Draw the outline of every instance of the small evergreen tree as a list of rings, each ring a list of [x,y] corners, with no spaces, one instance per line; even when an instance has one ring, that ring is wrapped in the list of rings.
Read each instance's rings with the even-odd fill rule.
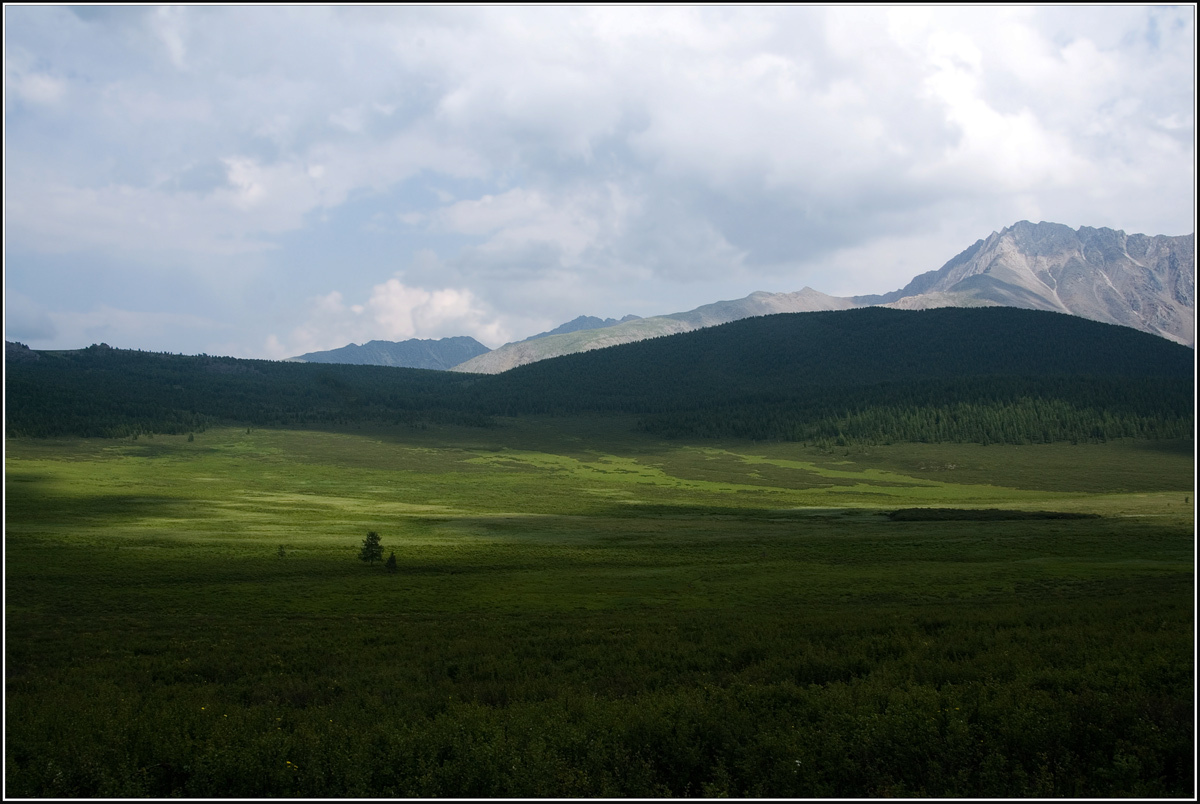
[[[386,570],[390,573],[396,573],[398,569],[394,551],[392,551],[385,563]]]
[[[380,537],[375,531],[369,531],[365,539],[359,554],[359,559],[370,564],[382,560],[382,547]]]

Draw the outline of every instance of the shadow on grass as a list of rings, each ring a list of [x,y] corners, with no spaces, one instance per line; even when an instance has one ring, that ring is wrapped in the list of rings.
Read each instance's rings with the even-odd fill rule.
[[[627,503],[603,508],[593,514],[599,517],[610,517],[618,519],[674,519],[778,521],[785,520],[807,521],[815,518],[842,520],[848,518],[858,519],[880,513],[875,509],[812,506],[779,508],[641,503]]]
[[[888,518],[894,521],[973,521],[1060,520],[1099,519],[1100,515],[1087,513],[990,509],[917,508],[916,508],[895,510],[887,514]]]
[[[1195,455],[1195,441],[1178,439],[1153,439],[1151,440],[1131,440],[1132,445],[1139,450],[1164,454],[1181,455]]]
[[[17,477],[10,476],[5,484],[7,521],[28,524],[51,522],[57,525],[75,522],[102,520],[107,525],[158,517],[177,517],[195,513],[189,501],[162,495],[131,494],[73,495],[63,494],[52,486],[52,477],[24,474]]]

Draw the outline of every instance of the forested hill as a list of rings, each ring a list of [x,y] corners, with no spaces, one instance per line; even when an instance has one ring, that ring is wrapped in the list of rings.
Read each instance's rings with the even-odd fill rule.
[[[473,388],[481,404],[512,405],[512,411],[576,409],[662,410],[695,407],[744,395],[805,392],[818,388],[1001,376],[1022,377],[1192,378],[1194,352],[1188,348],[1142,332],[1058,313],[994,307],[990,308],[946,308],[912,311],[877,308],[774,315],[745,319],[718,326],[518,367]]]
[[[730,436],[792,440],[1035,442],[1123,437],[1192,438],[1194,351],[1146,333],[1057,313],[996,307],[908,311],[879,308],[777,315],[742,320],[716,327],[522,366],[467,389],[477,409],[494,413],[618,411],[644,413],[643,427],[655,433],[677,436]]]
[[[7,432],[11,435],[123,435],[141,431],[184,432],[217,422],[305,426],[348,421],[451,421],[483,424],[489,416],[618,412],[640,414],[643,428],[667,436],[732,436],[806,440],[857,440],[1048,441],[1122,437],[1191,438],[1193,426],[1193,350],[1152,335],[1062,314],[1006,308],[950,308],[915,311],[865,309],[765,316],[682,334],[552,359],[489,376],[365,366],[311,365],[119,351],[100,346],[68,353],[28,353],[41,359],[7,360]]]
[[[319,426],[356,421],[412,422],[445,420],[479,425],[487,421],[452,404],[456,387],[475,379],[442,371],[380,366],[283,362],[207,356],[189,356],[115,349],[101,343],[81,350],[37,352],[6,343],[6,434],[33,436],[71,435],[121,437],[146,433],[183,433],[222,423],[249,424],[264,426]]]

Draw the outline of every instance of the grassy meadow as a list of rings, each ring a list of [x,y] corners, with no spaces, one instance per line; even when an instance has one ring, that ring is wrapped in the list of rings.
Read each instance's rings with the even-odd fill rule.
[[[228,429],[135,439],[7,439],[5,461],[6,795],[11,796],[958,796],[1191,796],[1194,786],[1193,444],[1163,441],[1031,445],[911,444],[830,449],[772,441],[666,441],[634,431],[632,418],[505,419],[500,427],[347,427],[340,430]],[[1098,518],[893,521],[884,514],[906,507],[1096,514]],[[395,575],[355,557],[370,529],[397,558]]]

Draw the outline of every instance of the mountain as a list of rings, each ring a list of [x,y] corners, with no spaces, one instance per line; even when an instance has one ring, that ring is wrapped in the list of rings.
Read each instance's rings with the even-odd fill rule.
[[[578,331],[598,329],[612,326],[641,318],[635,315],[627,315],[619,320],[610,318],[602,319],[596,317],[582,315],[571,321],[565,323],[552,330],[534,335],[523,340],[527,341],[559,334],[565,334]]]
[[[668,335],[774,313],[840,310],[869,306],[915,309],[1001,306],[1061,312],[1096,321],[1130,327],[1194,347],[1195,266],[1194,236],[1128,235],[1116,229],[1082,227],[1075,231],[1063,224],[1021,221],[972,245],[937,270],[921,274],[903,288],[886,294],[836,298],[807,287],[796,293],[753,293],[744,299],[717,302],[686,312],[653,317],[580,332],[547,333],[530,340],[509,344],[453,367],[453,371],[492,374],[549,358]]]
[[[997,306],[982,308],[946,308],[910,311],[879,307],[751,317],[666,338],[658,338],[522,366],[469,387],[478,390],[480,403],[526,412],[554,412],[560,409],[645,411],[705,407],[713,401],[766,393],[775,396],[807,393],[813,389],[973,377],[1169,377],[1190,379],[1193,374],[1193,352],[1182,345],[1124,327],[1099,323],[1070,315]]]
[[[1062,224],[1021,221],[976,243],[946,263],[941,269],[920,275],[903,288],[881,296],[853,297],[856,305],[882,305],[906,309],[954,306],[1005,306],[1063,312],[1089,319],[1131,327],[1191,346],[1195,345],[1194,325],[1195,287],[1194,234],[1179,236],[1132,234],[1106,228],[1082,227],[1076,231]]]
[[[463,336],[432,340],[412,339],[400,342],[374,340],[362,345],[351,344],[334,350],[314,352],[286,359],[285,362],[297,362],[386,366],[446,370],[490,351],[487,347],[470,337]],[[555,335],[608,327],[638,319],[635,315],[627,315],[619,321],[615,319],[602,319],[591,316],[580,316],[551,330],[525,339],[529,341]]]
[[[334,350],[313,352],[291,358],[287,362],[370,365],[445,370],[489,351],[487,347],[470,337],[459,336],[439,339],[412,339],[400,342],[374,340],[362,345],[351,344]]]
[[[35,350],[30,350],[28,346],[19,342],[12,342],[5,340],[5,357],[6,363],[11,364],[30,361],[41,359]]]
[[[964,441],[1011,443],[1093,440],[1116,438],[1186,439],[1194,436],[1194,351],[1182,345],[1133,329],[1051,312],[1003,307],[902,310],[870,307],[850,310],[757,316],[676,335],[564,356],[493,375],[360,365],[331,365],[148,353],[94,346],[82,350],[34,352],[6,365],[5,406],[7,436],[133,436],[146,433],[187,433],[222,424],[321,428],[356,423],[493,425],[492,416],[633,414],[642,429],[665,436],[762,438],[821,442]]]
[[[1065,314],[1003,307],[906,310],[869,307],[849,310],[758,316],[680,334],[537,362],[477,381],[463,389],[477,412],[502,415],[618,412],[640,414],[642,429],[667,437],[726,437],[842,443],[890,443],[894,441],[971,441],[981,443],[1040,443],[1131,438],[1193,438],[1194,352],[1183,345],[1126,327],[1100,323]]]
[[[716,302],[685,312],[633,320],[603,328],[553,335],[509,344],[453,367],[453,371],[487,374],[497,374],[518,366],[560,356],[685,332],[726,323],[745,318],[780,313],[848,309],[855,306],[852,300],[829,296],[806,287],[797,293],[776,293],[755,292],[742,299]]]

